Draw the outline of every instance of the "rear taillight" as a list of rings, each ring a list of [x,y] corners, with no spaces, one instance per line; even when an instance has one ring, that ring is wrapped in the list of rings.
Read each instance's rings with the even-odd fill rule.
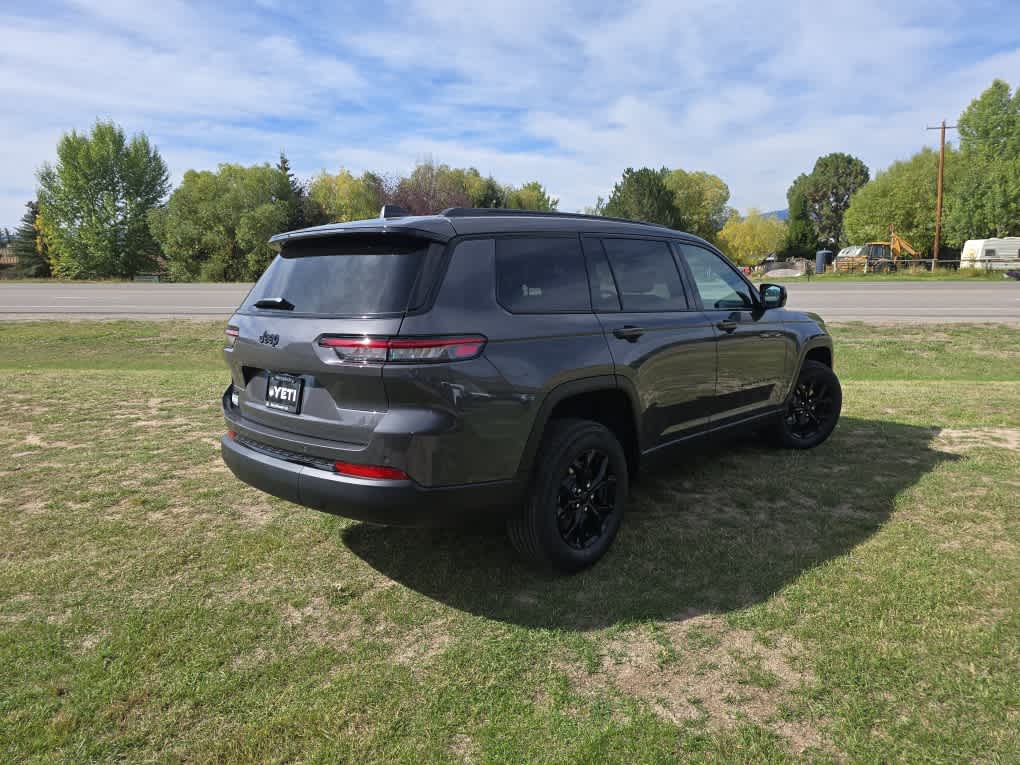
[[[224,330],[226,337],[226,348],[232,348],[239,334],[239,329],[233,326],[229,326]]]
[[[418,363],[458,361],[472,359],[481,354],[486,342],[486,337],[478,335],[451,337],[383,338],[339,336],[322,336],[318,341],[319,347],[332,348],[341,361],[355,363]]]
[[[408,475],[402,471],[388,466],[364,465],[340,461],[336,461],[334,467],[336,473],[353,477],[381,480],[408,480]]]

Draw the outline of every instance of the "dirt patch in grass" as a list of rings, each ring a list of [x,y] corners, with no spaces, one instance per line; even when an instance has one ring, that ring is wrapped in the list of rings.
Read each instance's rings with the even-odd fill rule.
[[[284,608],[283,621],[290,626],[303,638],[318,644],[335,644],[346,641],[349,634],[333,629],[333,612],[325,597],[313,597],[305,606],[297,607],[287,603]]]
[[[784,738],[792,752],[799,753],[812,749],[836,753],[815,723],[783,714],[790,705],[793,691],[814,684],[814,678],[795,664],[801,649],[788,637],[781,637],[768,645],[756,640],[752,632],[728,627],[719,617],[707,614],[668,624],[653,634],[640,629],[610,641],[598,671],[587,675],[564,667],[575,688],[581,692],[611,688],[646,702],[657,715],[676,724],[696,723],[727,730],[747,721],[765,726]]]
[[[452,736],[449,745],[449,750],[455,761],[461,763],[468,765],[477,761],[477,747],[473,739],[465,733],[457,733]]]
[[[24,437],[24,443],[27,445],[51,449],[56,448],[74,450],[87,448],[89,444],[77,444],[65,441],[50,441],[35,433],[30,433]]]
[[[412,631],[399,639],[397,646],[392,658],[397,664],[417,670],[429,665],[447,649],[454,639],[446,629],[447,625],[442,620],[426,624]]]
[[[987,428],[957,429],[947,428],[941,430],[938,435],[939,446],[949,452],[959,453],[974,448],[995,448],[1013,451],[1020,451],[1020,428]]]

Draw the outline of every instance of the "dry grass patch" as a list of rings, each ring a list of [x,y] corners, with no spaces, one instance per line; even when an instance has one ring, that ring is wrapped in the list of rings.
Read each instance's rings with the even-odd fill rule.
[[[462,733],[452,735],[449,746],[449,750],[456,762],[466,765],[470,765],[478,761],[478,748],[475,742],[469,735]]]
[[[449,624],[444,620],[436,620],[416,628],[394,641],[396,645],[392,658],[397,664],[418,671],[432,664],[453,642],[453,637],[448,630]]]
[[[753,632],[729,627],[719,616],[705,614],[662,625],[652,632],[642,628],[610,640],[596,672],[588,675],[574,668],[562,667],[579,693],[590,693],[610,689],[644,702],[661,718],[678,725],[693,723],[715,729],[732,730],[745,721],[759,724],[781,736],[793,753],[817,750],[835,753],[829,741],[814,722],[790,719],[784,713],[796,702],[792,693],[815,684],[815,678],[800,666],[801,647],[786,635],[768,643],[756,640]]]
[[[962,453],[970,449],[979,448],[995,448],[1013,451],[1020,451],[1020,428],[1001,428],[989,427],[987,428],[970,428],[962,429],[946,428],[941,430],[937,436],[937,440],[941,448],[952,453]]]

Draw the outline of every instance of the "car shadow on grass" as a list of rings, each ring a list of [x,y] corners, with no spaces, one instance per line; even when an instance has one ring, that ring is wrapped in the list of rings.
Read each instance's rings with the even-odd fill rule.
[[[588,630],[641,620],[679,620],[698,613],[731,611],[762,602],[805,572],[847,552],[874,535],[890,517],[896,498],[943,462],[958,458],[933,446],[936,429],[846,416],[829,442],[810,452],[772,450],[755,441],[715,444],[675,453],[667,464],[650,471],[632,491],[628,512],[613,548],[601,563],[575,576],[557,577],[534,571],[518,559],[504,536],[491,531],[398,529],[359,524],[345,527],[342,538],[353,552],[376,570],[409,588],[465,612],[520,625],[571,630]]]

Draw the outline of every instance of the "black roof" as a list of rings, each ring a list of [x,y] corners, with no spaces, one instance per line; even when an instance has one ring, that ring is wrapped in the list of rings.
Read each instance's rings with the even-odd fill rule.
[[[391,216],[359,221],[323,225],[279,234],[271,238],[270,242],[279,245],[294,239],[363,233],[400,233],[411,234],[442,242],[459,235],[497,234],[523,232],[658,235],[680,236],[698,241],[697,237],[661,225],[623,219],[575,213],[541,212],[495,208],[449,208],[436,215],[392,217],[392,211],[384,209],[383,213]]]

